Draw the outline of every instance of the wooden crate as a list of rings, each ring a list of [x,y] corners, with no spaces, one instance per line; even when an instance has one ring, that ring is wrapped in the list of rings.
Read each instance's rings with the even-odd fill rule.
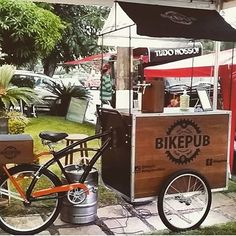
[[[222,188],[226,187],[227,175],[227,165],[229,125],[229,114],[210,114],[198,115],[177,116],[136,117],[135,140],[135,159],[134,194],[135,198],[142,198],[157,195],[160,190],[162,184],[169,175],[181,169],[191,169],[196,170],[206,177],[210,184],[211,188]]]
[[[0,164],[4,164],[13,163],[17,164],[24,163],[32,163],[34,159],[33,150],[33,140],[31,136],[29,135],[23,134],[20,134],[16,135],[0,135]]]

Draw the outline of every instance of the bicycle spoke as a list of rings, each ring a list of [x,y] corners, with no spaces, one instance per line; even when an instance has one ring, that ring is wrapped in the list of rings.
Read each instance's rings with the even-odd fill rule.
[[[13,198],[21,201],[24,202],[24,200],[19,193],[8,191],[8,190],[4,188],[0,188],[0,195],[5,196],[9,198]]]
[[[190,224],[192,223],[191,221],[184,216],[184,212],[186,211],[180,211],[180,210],[178,211],[176,210],[172,207],[166,202],[164,203],[172,210],[167,210],[166,208],[166,214],[169,215],[175,215],[177,216],[184,221]]]

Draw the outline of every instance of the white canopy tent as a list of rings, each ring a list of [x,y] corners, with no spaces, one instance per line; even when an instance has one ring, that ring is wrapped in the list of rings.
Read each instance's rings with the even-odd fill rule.
[[[105,23],[101,32],[101,36],[99,37],[98,44],[107,46],[132,47],[149,47],[162,48],[185,47],[192,44],[189,39],[177,38],[158,38],[145,36],[141,36],[137,34],[137,29],[136,25],[129,17],[121,8],[118,4],[114,4]]]
[[[123,2],[133,2],[137,3],[154,4],[169,6],[184,7],[192,8],[207,9],[218,9],[218,6],[221,6],[221,9],[225,9],[233,7],[236,7],[236,0],[195,0],[191,1],[187,0],[123,0]],[[42,2],[55,3],[64,4],[85,5],[96,5],[112,7],[112,6],[115,1],[116,0],[34,0],[33,1],[38,2]]]

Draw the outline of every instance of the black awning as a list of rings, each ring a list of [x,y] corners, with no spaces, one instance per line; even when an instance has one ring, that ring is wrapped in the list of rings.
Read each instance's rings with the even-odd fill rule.
[[[136,23],[137,27],[137,34],[154,37],[176,37],[196,39],[209,39],[219,41],[228,41],[232,42],[236,41],[236,30],[231,25],[227,23],[224,19],[217,11],[213,10],[208,10],[188,8],[184,8],[165,6],[146,4],[141,4],[125,2],[118,2],[121,7],[132,20]]]

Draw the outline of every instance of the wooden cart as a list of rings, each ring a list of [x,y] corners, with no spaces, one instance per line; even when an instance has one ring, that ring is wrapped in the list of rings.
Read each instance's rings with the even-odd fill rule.
[[[109,150],[105,152],[102,158],[102,178],[105,184],[120,194],[126,199],[131,202],[137,202],[152,199],[158,195],[168,176],[180,170],[195,170],[204,176],[210,185],[210,188],[216,190],[222,190],[227,188],[227,170],[229,155],[229,148],[230,126],[231,113],[228,111],[219,110],[204,112],[195,112],[191,109],[185,112],[182,111],[178,108],[165,108],[163,113],[142,113],[138,111],[134,111],[130,114],[128,110],[117,110],[101,109],[102,125],[103,129],[113,128],[113,145]]]

